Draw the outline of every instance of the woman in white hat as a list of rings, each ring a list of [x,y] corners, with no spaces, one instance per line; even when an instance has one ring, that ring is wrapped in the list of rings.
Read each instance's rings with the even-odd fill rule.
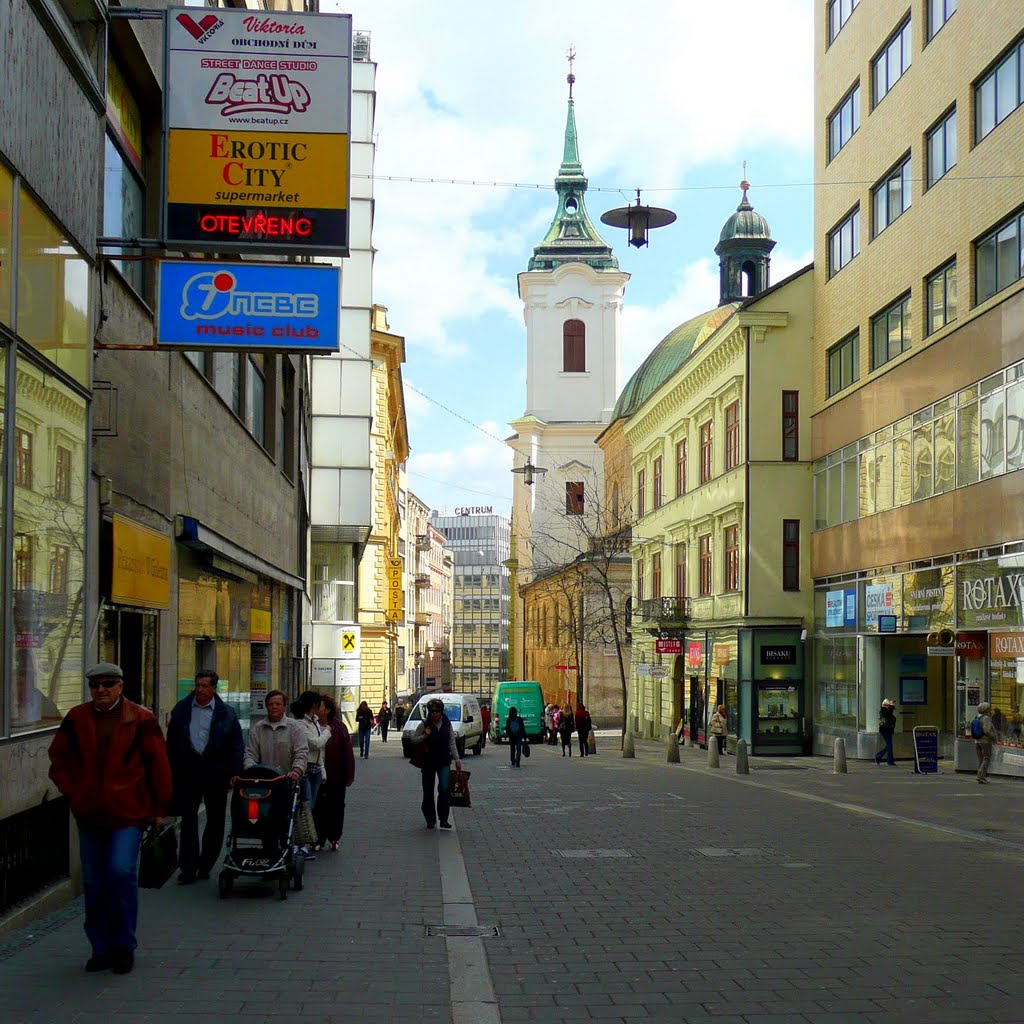
[[[893,736],[896,726],[895,703],[891,698],[885,698],[881,704],[878,727],[878,731],[884,744],[883,748],[875,754],[875,763],[880,766],[883,755],[891,766],[896,764],[893,751]]]

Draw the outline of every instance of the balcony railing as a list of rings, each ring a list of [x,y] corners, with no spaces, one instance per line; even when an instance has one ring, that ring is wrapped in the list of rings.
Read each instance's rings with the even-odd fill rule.
[[[416,537],[416,546],[417,550],[429,550],[430,546],[430,539],[428,534],[418,534]]]
[[[430,573],[417,573],[414,580],[416,588],[430,587],[431,583]]]
[[[662,629],[684,628],[691,617],[691,605],[689,597],[660,597],[641,601],[639,605],[639,619],[643,627],[649,630]]]

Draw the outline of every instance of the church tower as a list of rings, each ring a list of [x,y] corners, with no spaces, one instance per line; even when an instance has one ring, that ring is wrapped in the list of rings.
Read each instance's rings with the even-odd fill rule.
[[[740,183],[743,200],[724,225],[715,252],[720,258],[720,306],[759,294],[770,286],[770,254],[776,243],[771,237],[771,232],[767,220],[754,210],[746,196],[751,184],[745,180]]]
[[[516,451],[513,507],[519,569],[566,564],[580,553],[581,537],[589,531],[603,497],[603,453],[593,441],[609,421],[620,387],[621,309],[628,274],[621,272],[610,247],[599,235],[586,210],[587,180],[580,160],[572,90],[574,80],[570,54],[569,97],[561,166],[555,179],[555,209],[552,221],[518,280],[526,330],[526,405],[523,417],[510,424],[517,433],[507,442]],[[528,463],[544,471],[527,487],[523,471]]]

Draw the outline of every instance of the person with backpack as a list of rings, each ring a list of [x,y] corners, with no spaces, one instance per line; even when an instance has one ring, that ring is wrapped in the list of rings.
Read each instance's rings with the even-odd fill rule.
[[[991,705],[987,702],[981,702],[977,708],[977,714],[970,727],[971,734],[974,739],[978,763],[977,780],[980,784],[987,784],[988,767],[991,759],[992,747],[993,742],[997,740],[998,735],[990,715]]]
[[[875,755],[875,764],[880,766],[883,755],[886,758],[888,765],[892,766],[896,764],[893,751],[893,737],[896,727],[895,702],[890,698],[885,698],[882,702],[879,715],[878,730],[884,745]]]
[[[572,755],[572,745],[571,740],[572,734],[575,728],[575,723],[572,710],[570,705],[566,704],[562,710],[557,726],[561,741],[562,751],[562,756],[565,757],[567,751],[570,759]]]
[[[509,708],[509,712],[506,723],[505,732],[509,740],[511,767],[520,767],[523,748],[526,737],[524,720],[519,715],[515,706]]]

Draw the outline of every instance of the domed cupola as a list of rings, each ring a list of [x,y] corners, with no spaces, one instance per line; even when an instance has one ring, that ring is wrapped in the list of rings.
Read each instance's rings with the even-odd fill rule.
[[[766,219],[754,210],[746,196],[751,184],[745,180],[739,183],[743,193],[741,203],[724,224],[715,252],[720,258],[720,305],[757,295],[769,287],[770,254],[776,243],[771,237],[770,228]]]

